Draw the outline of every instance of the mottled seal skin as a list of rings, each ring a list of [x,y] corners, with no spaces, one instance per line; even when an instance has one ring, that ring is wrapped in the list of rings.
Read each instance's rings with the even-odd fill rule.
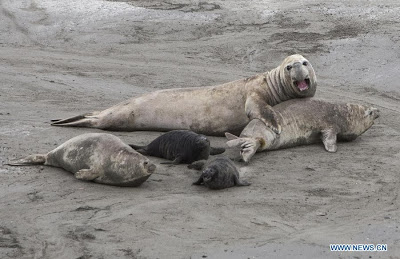
[[[352,141],[362,134],[374,124],[374,120],[379,117],[379,110],[370,106],[355,104],[336,103],[310,98],[306,98],[287,101],[276,106],[274,108],[280,115],[280,119],[282,127],[282,131],[280,135],[276,134],[264,125],[261,121],[256,119],[251,121],[242,132],[239,137],[226,133],[228,140],[227,145],[231,147],[237,146],[241,146],[241,155],[244,161],[248,162],[255,153],[266,150],[272,150],[308,144],[316,143],[322,141],[325,147],[328,152],[336,152],[337,148],[336,141]]]
[[[214,155],[215,154],[223,153],[225,149],[210,148],[210,142],[206,136],[187,130],[175,130],[164,134],[152,141],[149,145],[145,146],[129,145],[143,155],[146,155],[164,158],[169,160],[173,160],[173,162],[164,162],[164,164],[173,163],[171,164],[190,163],[199,160],[207,160],[210,154]]]
[[[22,159],[12,161],[7,165],[23,165],[42,164],[61,168],[73,173],[77,179],[91,181],[103,184],[119,186],[128,186],[135,187],[140,185],[148,179],[155,170],[156,166],[150,162],[148,158],[140,154],[124,143],[117,137],[113,135],[104,133],[90,133],[77,136],[67,141],[48,153],[32,155]]]
[[[200,185],[202,184],[207,187],[211,189],[217,189],[215,190],[227,188],[235,186],[247,186],[251,184],[249,182],[243,181],[239,179],[239,173],[236,167],[232,161],[228,158],[224,157],[220,157],[206,163],[204,166],[205,169],[203,170],[199,180],[193,183],[195,185]]]
[[[281,129],[272,106],[290,99],[314,96],[316,90],[317,80],[311,63],[301,55],[296,54],[288,57],[277,67],[268,72],[251,77],[215,86],[183,88],[177,88],[157,91],[142,95],[123,102],[105,110],[85,114],[61,120],[53,120],[52,126],[61,126],[90,127],[111,130],[130,131],[145,130],[155,131],[188,130],[207,135],[213,135],[222,136],[227,131],[238,134],[252,119],[259,119],[279,135]]]

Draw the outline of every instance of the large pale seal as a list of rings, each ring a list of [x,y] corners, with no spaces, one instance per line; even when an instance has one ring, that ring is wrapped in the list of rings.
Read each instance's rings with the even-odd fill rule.
[[[210,154],[213,155],[223,153],[226,149],[219,149],[210,147],[210,142],[206,136],[187,130],[175,130],[164,134],[154,140],[148,146],[129,145],[141,154],[165,158],[169,160],[173,160],[173,162],[164,162],[164,164],[170,163],[174,164],[185,163],[191,163],[200,160],[207,160]]]
[[[337,152],[336,140],[350,141],[355,139],[367,130],[374,124],[374,120],[379,117],[379,110],[374,107],[356,104],[334,103],[312,98],[306,98],[287,101],[280,104],[274,107],[275,111],[280,113],[280,119],[282,127],[282,131],[280,135],[276,134],[264,125],[260,120],[256,119],[252,120],[245,128],[240,135],[240,138],[228,133],[226,135],[229,141],[227,143],[229,147],[241,146],[241,155],[244,161],[248,162],[255,153],[266,150],[273,150],[307,144],[316,143],[322,140],[326,150],[330,152]]]
[[[247,186],[251,184],[246,181],[240,180],[239,177],[239,172],[235,165],[229,158],[223,157],[219,157],[204,164],[204,162],[197,162],[200,164],[200,168],[204,168],[200,177],[197,181],[192,184],[197,185],[203,185],[211,189],[222,189],[231,187],[236,186]],[[192,166],[188,168],[193,168]]]
[[[19,165],[42,164],[56,167],[60,167],[74,174],[77,179],[93,181],[97,183],[120,186],[138,186],[145,182],[155,170],[156,166],[150,162],[147,158],[140,154],[124,143],[117,137],[113,135],[104,133],[89,133],[77,136],[67,141],[48,153],[32,155],[22,159],[11,161],[8,165]]]
[[[300,55],[296,54],[285,58],[281,65],[268,72],[251,77],[216,86],[187,88],[180,88],[157,91],[133,98],[100,112],[94,112],[54,122],[54,126],[65,126],[90,127],[111,130],[129,131],[144,130],[167,131],[181,129],[186,129],[208,135],[222,135],[227,131],[238,134],[247,124],[251,120],[257,118],[276,132],[280,133],[280,126],[277,122],[275,112],[271,107],[284,101],[295,98],[310,97],[315,95],[317,78],[310,62]]]

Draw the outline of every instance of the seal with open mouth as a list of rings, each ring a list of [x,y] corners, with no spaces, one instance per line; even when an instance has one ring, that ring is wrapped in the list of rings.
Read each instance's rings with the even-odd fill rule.
[[[295,70],[296,72],[292,75],[293,85],[297,86],[297,87],[301,93],[302,92],[308,90],[311,82],[310,83],[310,78],[309,73],[305,70],[301,69],[301,66],[308,66],[309,62],[305,60],[302,62],[295,62],[291,65],[287,65],[286,68],[288,71]]]
[[[277,120],[277,115],[272,107],[279,103],[291,99],[315,96],[317,81],[314,70],[310,62],[301,55],[290,55],[277,67],[268,72],[251,77],[215,86],[186,88],[179,88],[155,91],[126,101],[104,110],[85,114],[61,120],[55,120],[51,125],[58,126],[93,127],[108,130],[132,131],[141,130],[164,131],[184,129],[207,135],[222,135],[227,131],[239,134],[251,119],[259,119],[276,133],[280,134],[281,128]]]
[[[241,147],[241,157],[247,163],[255,153],[267,150],[272,150],[308,144],[316,143],[322,141],[325,147],[328,152],[336,152],[338,148],[336,144],[337,140],[350,141],[355,139],[367,130],[374,124],[374,120],[379,117],[379,110],[373,107],[365,105],[340,103],[336,103],[310,98],[306,98],[286,101],[274,107],[275,111],[280,114],[280,119],[282,127],[282,133],[278,135],[265,126],[266,125],[256,118],[250,122],[241,133],[239,138],[227,132],[226,136],[228,140],[227,145],[231,147],[237,146]]]

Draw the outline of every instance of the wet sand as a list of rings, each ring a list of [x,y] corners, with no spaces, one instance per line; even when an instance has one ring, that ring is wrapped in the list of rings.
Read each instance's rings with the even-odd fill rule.
[[[400,114],[400,21],[400,2],[389,0],[380,4],[365,0],[343,1],[216,1],[208,3],[199,1],[53,1],[22,1],[2,0],[0,4],[0,168],[0,258],[360,258],[400,258],[399,218]],[[251,182],[252,186],[213,191],[190,184],[198,178],[199,173],[182,165],[170,167],[159,164],[163,159],[151,158],[158,166],[157,172],[139,188],[120,188],[76,180],[73,175],[60,169],[40,166],[10,167],[3,164],[13,158],[48,151],[72,137],[87,132],[101,132],[95,129],[51,127],[49,121],[108,107],[133,96],[160,89],[216,85],[260,73],[277,67],[285,56],[299,52],[311,61],[318,77],[318,88],[316,97],[340,101],[372,104],[381,110],[381,116],[372,128],[354,142],[339,144],[335,155],[325,152],[322,144],[257,154],[249,165],[238,163],[243,178]],[[388,252],[330,252],[329,245],[337,243],[366,244],[388,244]],[[112,132],[128,143],[145,144],[161,134],[157,132]],[[213,146],[224,147],[225,139],[210,136]],[[228,150],[227,155],[235,158],[238,150]]]

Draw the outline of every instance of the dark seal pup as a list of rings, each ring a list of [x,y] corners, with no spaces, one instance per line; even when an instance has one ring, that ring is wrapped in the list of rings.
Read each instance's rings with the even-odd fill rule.
[[[237,146],[241,147],[241,156],[246,163],[255,153],[267,150],[274,150],[308,144],[317,143],[322,141],[325,147],[328,152],[336,152],[338,148],[336,144],[337,140],[346,141],[352,141],[362,134],[374,124],[374,120],[379,117],[379,110],[373,107],[364,105],[344,103],[336,103],[310,98],[297,99],[284,102],[274,107],[275,111],[281,115],[282,134],[277,135],[257,119],[251,121],[242,132],[239,137],[226,133],[228,140],[227,145],[231,147]]]
[[[204,166],[204,162],[197,162],[199,163],[203,163],[202,165],[205,169],[203,170],[201,175],[198,181],[194,182],[193,185],[200,185],[202,184],[207,187],[211,189],[222,189],[231,187],[236,186],[247,186],[251,184],[249,182],[243,181],[239,179],[239,172],[233,162],[228,158],[220,157],[207,162]],[[189,168],[195,168],[190,166],[189,166]]]
[[[32,155],[22,159],[12,161],[7,165],[37,165],[42,164],[56,167],[60,167],[74,174],[77,179],[92,181],[103,184],[119,186],[128,186],[135,187],[140,185],[148,179],[155,170],[156,166],[150,162],[148,158],[140,154],[124,143],[117,137],[113,135],[104,133],[89,133],[77,136],[67,141],[48,153]]]
[[[215,86],[166,89],[152,92],[128,100],[102,111],[97,111],[61,120],[54,120],[53,126],[61,126],[88,127],[110,130],[128,131],[147,130],[155,131],[188,130],[207,135],[217,135],[222,136],[226,131],[238,134],[253,119],[259,119],[275,132],[280,133],[281,127],[277,121],[273,106],[289,99],[311,97],[316,93],[317,79],[311,63],[301,55],[287,56],[279,66],[267,72],[251,77]]]
[[[174,164],[187,163],[189,164],[195,161],[202,160],[207,160],[210,154],[213,155],[223,153],[225,149],[212,148],[208,139],[203,135],[187,130],[175,130],[164,134],[152,141],[149,145],[145,146],[129,145],[141,154],[146,155],[164,158],[169,160],[173,160],[173,162],[164,162],[161,164]]]

